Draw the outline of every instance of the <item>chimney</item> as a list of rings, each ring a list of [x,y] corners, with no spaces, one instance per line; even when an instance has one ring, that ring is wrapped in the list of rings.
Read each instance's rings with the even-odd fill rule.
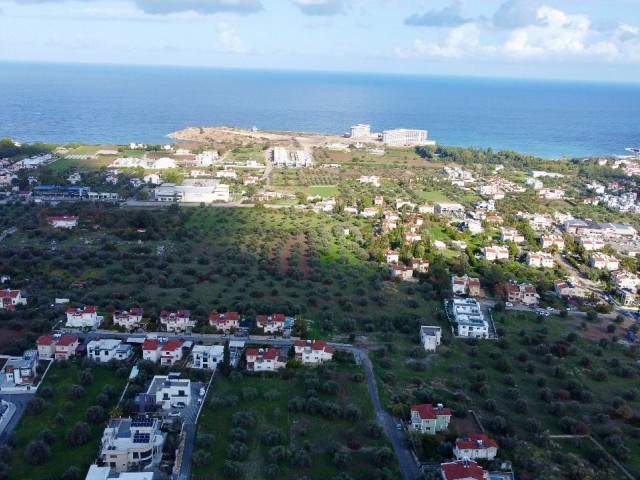
[[[437,409],[438,413],[441,413],[443,409],[444,408],[442,403],[438,403],[437,405]]]

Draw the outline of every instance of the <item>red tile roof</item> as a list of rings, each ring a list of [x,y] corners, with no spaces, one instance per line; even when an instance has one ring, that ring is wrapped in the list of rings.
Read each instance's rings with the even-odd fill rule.
[[[172,352],[174,351],[182,348],[182,342],[179,340],[169,340],[162,346],[161,351],[164,352]]]
[[[78,337],[77,337],[70,335],[64,335],[56,342],[56,346],[62,346],[62,347],[71,345],[74,343],[78,342]]]
[[[79,314],[92,314],[97,312],[97,307],[92,305],[88,305],[83,308],[85,309],[75,308],[70,308],[65,311],[67,312],[65,313],[74,315]]]
[[[143,342],[142,347],[142,349],[145,350],[149,351],[153,350],[153,351],[157,350],[158,346],[158,341],[155,339],[147,339]]]
[[[411,405],[411,412],[417,412],[422,420],[430,419],[431,420],[436,420],[438,416],[451,416],[451,412],[449,408],[443,408],[439,412],[437,408],[430,404],[423,404],[419,405]]]
[[[15,290],[5,289],[7,290],[2,290],[0,293],[1,294],[3,298],[15,298],[20,294],[20,290]]]
[[[286,318],[284,314],[273,314],[269,316],[265,315],[258,315],[255,320],[259,323],[282,323],[284,322]]]
[[[49,345],[53,344],[53,337],[51,336],[44,336],[44,335],[39,337],[36,341],[36,345],[38,346],[42,346]]]
[[[251,357],[255,356],[266,360],[277,360],[280,356],[280,349],[272,349],[266,348],[268,349],[264,349],[261,357],[259,355],[259,349],[249,349],[245,352],[247,357]]]
[[[467,438],[463,439],[457,439],[455,443],[457,448],[461,450],[476,449],[484,449],[492,447],[499,448],[497,443],[484,434],[479,434],[475,435],[471,435]]]
[[[217,322],[235,321],[239,321],[240,317],[238,312],[227,312],[219,314],[214,312],[215,313],[210,313],[209,318],[210,321]]]
[[[444,480],[465,480],[469,479],[478,480],[483,480],[487,478],[486,472],[475,462],[467,460],[465,461],[459,461],[441,464],[441,467]]]

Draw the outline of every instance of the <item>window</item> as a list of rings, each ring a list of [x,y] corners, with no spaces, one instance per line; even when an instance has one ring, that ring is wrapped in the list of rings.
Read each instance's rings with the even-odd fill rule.
[[[139,452],[133,452],[133,457],[134,459],[138,459],[139,457]]]
[[[116,462],[111,462],[109,463],[110,467],[111,468],[116,468]]]

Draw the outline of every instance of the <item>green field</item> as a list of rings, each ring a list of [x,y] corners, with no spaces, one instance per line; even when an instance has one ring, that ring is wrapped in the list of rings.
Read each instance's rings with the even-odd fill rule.
[[[425,201],[434,203],[439,202],[448,202],[450,201],[446,196],[439,192],[433,191],[420,191],[420,197]]]
[[[15,429],[15,447],[12,447],[12,460],[10,464],[10,478],[30,480],[40,480],[60,477],[69,467],[76,466],[84,473],[96,459],[101,436],[105,426],[104,421],[97,424],[89,423],[91,430],[91,440],[82,446],[70,447],[65,441],[66,431],[79,421],[85,421],[85,411],[91,406],[96,404],[96,398],[107,384],[114,387],[114,393],[105,408],[107,412],[116,404],[126,381],[116,376],[114,371],[109,370],[103,366],[96,365],[91,368],[92,384],[83,387],[86,393],[82,399],[70,399],[68,392],[71,386],[79,383],[78,376],[82,368],[71,362],[67,368],[60,368],[60,363],[56,362],[50,369],[38,391],[38,397],[46,396],[47,388],[53,392],[52,398],[44,398],[46,407],[43,412],[37,415],[31,415],[27,412],[23,415]],[[55,440],[51,445],[51,459],[40,465],[31,465],[26,462],[24,451],[29,442],[37,438],[46,429],[53,433]]]
[[[255,422],[243,428],[248,438],[243,442],[247,447],[247,453],[237,460],[244,479],[256,479],[273,478],[265,471],[269,465],[277,465],[280,475],[276,478],[291,478],[328,479],[345,470],[354,479],[371,479],[376,469],[372,458],[376,449],[388,445],[383,435],[372,437],[368,430],[368,424],[376,419],[365,382],[353,381],[353,374],[363,374],[362,369],[352,364],[329,364],[319,368],[294,368],[283,377],[275,374],[247,374],[235,383],[224,377],[216,378],[199,420],[198,435],[213,434],[216,441],[205,446],[201,445],[195,449],[212,453],[210,460],[202,465],[194,465],[193,480],[223,478],[225,463],[233,458],[233,453],[228,451],[237,425],[233,416],[239,412],[248,412]],[[295,399],[312,398],[309,408],[317,403],[317,413],[292,410],[290,402]],[[269,453],[279,445],[283,446],[287,457],[275,462]],[[267,444],[261,436],[269,430],[280,432],[280,439]],[[311,463],[296,466],[293,459],[299,451],[304,451]],[[338,412],[354,406],[357,418],[343,419]],[[344,452],[344,464],[337,462],[334,457],[336,451]],[[394,460],[386,466],[393,472],[397,468]]]
[[[310,196],[316,196],[318,195],[322,197],[335,197],[338,193],[338,189],[337,185],[321,186],[315,185],[317,186],[309,186],[307,190]]]

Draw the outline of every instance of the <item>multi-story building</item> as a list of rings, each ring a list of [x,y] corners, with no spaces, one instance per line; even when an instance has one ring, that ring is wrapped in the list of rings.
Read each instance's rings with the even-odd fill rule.
[[[413,270],[419,273],[426,273],[428,272],[430,263],[427,261],[420,258],[415,258],[411,261]]]
[[[79,344],[79,340],[77,337],[69,335],[42,335],[36,341],[36,345],[40,359],[46,359],[55,358],[56,360],[63,359],[67,359],[75,354],[76,349]]]
[[[316,365],[323,362],[332,360],[334,349],[328,345],[326,341],[312,340],[299,340],[294,343],[295,356],[297,360],[299,360],[305,365]]]
[[[74,328],[93,328],[98,326],[102,320],[104,318],[97,315],[97,307],[93,305],[88,305],[83,308],[70,308],[66,310],[66,326]]]
[[[191,312],[188,310],[179,310],[176,312],[161,311],[160,316],[160,325],[168,332],[185,332],[186,330],[195,326],[195,321],[191,319]]]
[[[469,437],[456,439],[453,451],[454,455],[457,459],[472,459],[470,460],[482,459],[493,460],[497,454],[498,448],[499,448],[497,443],[484,434],[479,434],[475,435],[469,435]]]
[[[131,330],[139,328],[142,320],[143,314],[143,309],[138,307],[132,307],[130,310],[114,311],[113,316],[113,321],[114,325],[120,326],[126,328],[127,330]]]
[[[97,362],[106,363],[111,360],[126,361],[130,359],[133,354],[133,351],[131,345],[125,344],[121,340],[113,339],[99,339],[90,341],[87,345],[87,354],[89,358]]]
[[[392,250],[387,250],[385,253],[386,263],[391,264],[391,263],[395,263],[397,264],[399,262],[400,254],[398,251]]]
[[[143,359],[157,363],[160,358],[160,350],[161,346],[158,340],[153,338],[148,338],[144,340],[142,345]]]
[[[541,247],[544,249],[550,248],[555,245],[559,250],[564,250],[565,246],[565,242],[563,238],[556,236],[544,236],[539,239]]]
[[[246,353],[247,369],[249,371],[274,371],[286,367],[287,357],[282,355],[280,349],[267,348],[265,349],[259,348],[261,349],[247,349]]]
[[[285,328],[286,320],[286,316],[282,314],[275,313],[271,315],[258,315],[256,318],[256,324],[257,328],[262,329],[264,333],[277,333],[283,331]]]
[[[435,208],[433,205],[429,204],[421,204],[417,206],[418,212],[422,214],[430,214],[435,213]]]
[[[22,296],[21,291],[19,290],[4,289],[0,291],[0,309],[14,310],[18,305],[27,305],[27,298]]]
[[[130,469],[140,469],[159,464],[162,458],[164,437],[160,430],[161,419],[133,417],[135,418],[112,418],[103,433],[100,449],[99,460],[112,470],[118,472],[125,472]]]
[[[479,465],[475,461],[466,459],[455,461],[441,464],[441,474],[442,480],[489,480],[489,473],[486,471]]]
[[[520,284],[512,283],[507,286],[507,301],[514,303],[521,303],[525,305],[537,305],[539,298],[536,289],[532,284]]]
[[[183,343],[179,340],[172,339],[167,341],[161,346],[160,351],[160,364],[166,366],[171,366],[176,364],[182,359],[183,353],[182,347]]]
[[[214,327],[218,331],[226,332],[230,332],[232,329],[237,330],[239,327],[240,316],[238,312],[227,312],[225,313],[211,313],[208,318],[210,326]]]
[[[6,381],[16,386],[29,386],[34,382],[37,372],[37,368],[39,357],[38,350],[28,350],[23,353],[21,357],[12,357],[8,358],[2,370],[2,374],[4,374]]]
[[[409,280],[413,278],[413,273],[414,273],[413,269],[405,265],[390,264],[389,267],[389,271],[392,277],[392,278],[396,278],[402,280]]]
[[[350,138],[355,139],[371,139],[371,126],[367,124],[357,124],[352,126],[351,125],[350,134]]]
[[[525,239],[524,235],[515,229],[510,228],[506,228],[502,227],[501,230],[501,241],[505,242],[524,243]]]
[[[559,279],[554,282],[554,290],[557,296],[560,297],[570,298],[572,297],[577,298],[581,298],[585,297],[587,292],[584,288],[577,284],[571,279]]]
[[[618,289],[630,289],[635,291],[640,285],[640,277],[633,273],[623,270],[619,270],[611,273],[611,279],[614,286]]]
[[[589,259],[588,265],[593,268],[603,269],[613,271],[619,269],[619,260],[611,255],[603,254],[592,254]]]
[[[71,229],[77,227],[78,223],[78,217],[74,216],[47,216],[47,222],[54,228],[62,228]]]
[[[451,417],[451,412],[449,408],[444,408],[442,404],[438,404],[435,408],[432,404],[422,404],[418,405],[412,405],[410,409],[411,412],[410,429],[428,435],[434,435],[439,432],[446,430],[448,428]]]
[[[451,313],[453,320],[457,325],[457,335],[463,337],[469,337],[484,338],[488,337],[488,324],[485,320],[479,303],[474,299],[469,298],[465,299],[455,299],[451,300],[450,305]]]
[[[538,252],[527,252],[525,263],[529,266],[537,268],[553,268],[555,263],[552,255],[545,252],[540,251]]]
[[[441,342],[441,335],[442,331],[441,327],[437,326],[420,326],[420,336],[421,342],[425,350],[430,351],[435,351],[437,347]]]
[[[581,236],[579,243],[585,251],[595,251],[603,249],[606,245],[605,241],[599,238]]]
[[[440,202],[435,205],[435,212],[441,215],[447,215],[459,213],[463,213],[465,211],[465,207],[459,203],[451,202]]]
[[[424,130],[404,129],[399,129],[386,130],[382,132],[382,142],[388,145],[395,145],[399,146],[410,145],[435,145],[434,141],[427,140],[428,132]]]
[[[189,366],[191,368],[215,371],[218,365],[223,362],[224,354],[224,347],[220,345],[195,345],[190,353]]]
[[[454,295],[459,295],[480,296],[480,282],[478,278],[473,278],[466,275],[459,277],[454,275],[451,280],[452,288]]]
[[[154,376],[145,395],[153,401],[155,405],[160,407],[165,410],[170,408],[174,405],[181,403],[187,406],[191,404],[192,394],[191,381],[188,379],[182,379],[171,376]]]
[[[507,247],[494,245],[494,246],[483,247],[483,254],[487,261],[493,262],[498,260],[509,259],[509,250]]]

